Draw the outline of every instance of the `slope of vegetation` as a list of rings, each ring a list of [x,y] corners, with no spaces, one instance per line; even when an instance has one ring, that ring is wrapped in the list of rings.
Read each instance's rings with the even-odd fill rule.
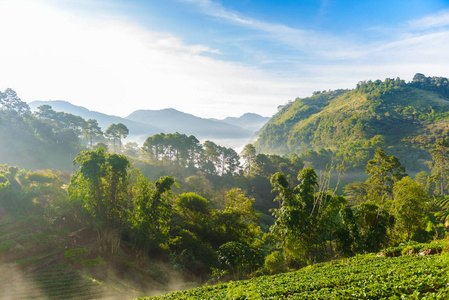
[[[176,292],[161,296],[140,299],[387,299],[446,299],[449,295],[449,254],[447,250],[447,242],[442,245],[421,245],[415,247],[424,251],[428,249],[443,248],[446,252],[436,255],[429,256],[413,254],[396,257],[381,257],[371,254],[345,260],[339,260],[307,267],[294,272],[285,273],[272,276],[264,276],[245,281],[235,282],[201,287],[196,289]]]
[[[259,152],[280,154],[299,153],[309,149],[317,151],[322,148],[333,150],[340,159],[344,159],[358,166],[364,166],[376,147],[388,147],[410,169],[424,170],[422,164],[417,167],[417,160],[429,160],[428,152],[424,150],[438,139],[448,136],[446,129],[449,113],[449,83],[446,78],[426,77],[421,74],[416,74],[412,82],[406,83],[399,78],[364,82],[360,82],[355,89],[324,92],[317,92],[311,97],[297,100],[284,106],[264,127],[255,146]]]

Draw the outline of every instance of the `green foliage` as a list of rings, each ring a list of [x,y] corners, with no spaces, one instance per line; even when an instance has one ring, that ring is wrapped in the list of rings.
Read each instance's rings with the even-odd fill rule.
[[[391,225],[391,221],[390,216],[387,211],[374,204],[367,203],[363,203],[356,208],[355,217],[359,231],[359,235],[361,239],[361,249],[365,252],[376,252],[388,245],[388,237],[387,232]]]
[[[214,225],[217,227],[217,233],[219,236],[222,244],[229,241],[237,241],[249,245],[254,244],[256,240],[262,233],[260,228],[257,223],[258,217],[253,207],[255,199],[246,197],[241,189],[231,189],[226,195],[226,205],[225,209],[219,210],[216,212]]]
[[[255,147],[251,144],[247,144],[242,151],[242,158],[245,160],[244,169],[247,175],[251,175],[252,173],[252,169],[253,161],[255,160],[256,156],[256,151]]]
[[[354,215],[352,209],[349,207],[342,207],[339,213],[342,221],[340,226],[335,230],[334,234],[336,238],[336,246],[337,250],[345,257],[350,257],[358,253],[362,250],[361,239],[355,216]]]
[[[449,142],[445,139],[440,139],[435,144],[435,149],[429,150],[432,155],[433,162],[431,163],[432,173],[432,178],[435,183],[439,181],[440,185],[441,197],[444,197],[444,191],[446,187],[445,182],[445,178],[447,177],[449,169]]]
[[[173,134],[157,134],[147,138],[142,149],[149,161],[155,164],[160,165],[182,167],[192,169],[198,169],[208,174],[235,175],[239,170],[240,164],[238,155],[232,148],[228,148],[217,145],[213,142],[208,140],[201,145],[195,136],[188,136],[177,132]]]
[[[74,156],[82,149],[81,130],[85,122],[81,117],[70,114],[54,112],[49,105],[41,107],[39,111],[34,114],[32,114],[27,104],[21,100],[13,90],[8,89],[4,92],[0,92],[0,139],[2,142],[2,148],[0,152],[0,160],[5,163],[18,166],[29,169],[41,169],[54,168],[67,170],[71,168],[71,162]]]
[[[397,257],[403,255],[410,255],[417,254],[424,255],[422,252],[429,252],[425,254],[425,255],[437,254],[449,250],[447,241],[439,240],[429,243],[419,243],[412,241],[405,243],[401,243],[399,246],[386,248],[379,253],[379,256],[393,257]]]
[[[111,124],[106,130],[104,134],[107,137],[113,141],[114,151],[115,152],[117,152],[116,145],[117,140],[119,145],[118,153],[122,153],[122,138],[126,138],[128,136],[129,132],[128,128],[124,124],[120,123],[116,124]]]
[[[422,227],[422,223],[427,210],[427,206],[425,201],[428,197],[424,190],[423,186],[417,183],[409,177],[405,177],[395,183],[393,191],[395,195],[392,206],[393,213],[396,221],[395,225],[399,231],[405,231],[407,234],[407,240],[409,240],[413,231],[416,231]]]
[[[352,205],[357,205],[368,200],[368,197],[370,189],[370,184],[363,182],[353,182],[344,186],[344,194],[347,200],[349,205],[354,206]]]
[[[264,276],[245,281],[233,282],[211,286],[205,286],[190,290],[174,292],[166,295],[152,297],[143,299],[250,299],[288,299],[292,298],[299,299],[394,299],[407,298],[444,299],[449,296],[448,282],[449,262],[448,252],[438,255],[428,256],[410,255],[390,258],[376,257],[372,255],[360,256],[356,259],[345,260],[313,265],[295,272],[284,273],[272,276]]]
[[[260,266],[262,261],[262,257],[258,249],[249,246],[243,243],[232,241],[224,244],[219,247],[218,252],[218,256],[219,260],[223,267],[229,269],[232,273],[235,280],[241,279],[242,275],[249,274],[253,272]]]
[[[269,178],[276,172],[282,172],[288,176],[295,177],[298,173],[304,166],[302,159],[293,153],[290,157],[271,154],[271,155],[262,154],[258,154],[254,157],[253,162],[252,175],[257,176],[257,175]]]
[[[429,159],[428,149],[435,140],[446,136],[445,123],[449,116],[447,85],[448,79],[442,78],[419,76],[412,82],[406,83],[400,78],[361,82],[352,90],[341,90],[317,93],[310,97],[296,100],[282,107],[264,127],[255,145],[257,152],[284,154],[295,153],[299,154],[308,150],[330,149],[339,160],[343,160],[349,165],[364,167],[376,148],[391,148],[394,155],[400,158],[409,170],[421,171],[427,167],[425,161]],[[320,169],[317,165],[305,164]]]
[[[74,264],[76,265],[80,265],[84,267],[91,267],[102,266],[107,265],[101,256],[97,256],[96,258],[92,259],[87,258],[88,254],[88,250],[85,248],[73,248],[75,249],[71,249],[64,252],[64,257],[69,260]]]
[[[68,189],[69,196],[72,201],[81,205],[89,212],[96,224],[101,227],[104,223],[108,226],[119,226],[127,222],[130,207],[128,181],[130,163],[126,157],[122,155],[105,153],[104,149],[101,148],[96,150],[85,150],[78,154],[74,161],[74,164],[81,164],[71,179]]]
[[[367,183],[371,185],[370,195],[372,199],[379,198],[381,203],[386,199],[393,199],[393,186],[395,182],[406,176],[405,169],[401,164],[398,158],[394,156],[389,156],[379,147],[375,152],[373,159],[369,160],[366,169],[366,174],[371,175],[367,182]]]
[[[275,251],[265,257],[264,266],[263,265],[264,273],[266,274],[273,275],[275,274],[287,272],[288,270],[284,257],[280,251]]]
[[[345,257],[349,257],[359,253],[367,253],[376,252],[388,245],[390,237],[388,233],[392,225],[392,219],[389,213],[384,209],[374,204],[367,203],[363,203],[355,207],[355,212],[349,207],[342,207],[340,211],[341,224],[337,225],[333,233],[335,237],[336,247],[339,254]]]
[[[414,77],[412,83],[411,81],[411,86],[417,87],[417,88],[430,91],[433,91],[439,94],[444,97],[449,97],[449,82],[447,78],[441,77],[427,77],[421,73],[417,73]]]
[[[143,248],[145,252],[152,251],[157,251],[168,239],[169,228],[169,223],[172,212],[172,207],[168,198],[170,194],[171,188],[174,183],[174,179],[168,176],[162,177],[152,185],[140,172],[137,176],[137,181],[134,192],[134,212],[132,220],[133,237],[134,243]]]
[[[290,258],[295,259],[310,264],[325,257],[325,245],[326,237],[330,229],[329,225],[337,213],[339,208],[344,199],[331,195],[326,192],[320,191],[316,193],[315,190],[318,186],[318,177],[312,168],[305,168],[297,174],[299,183],[295,188],[291,189],[285,175],[281,173],[277,173],[272,176],[271,181],[273,188],[278,194],[276,200],[280,203],[280,208],[273,210],[273,215],[276,219],[274,225],[269,229],[278,239],[282,245],[284,252]]]
[[[71,249],[64,252],[64,256],[65,258],[70,260],[71,262],[76,264],[80,264],[82,260],[84,260],[88,252],[86,248],[73,248],[75,249]]]
[[[97,120],[93,119],[88,119],[90,120],[87,120],[83,127],[83,132],[86,139],[88,139],[90,148],[93,149],[93,142],[95,138],[99,137],[103,137],[103,133],[99,125],[98,124]]]

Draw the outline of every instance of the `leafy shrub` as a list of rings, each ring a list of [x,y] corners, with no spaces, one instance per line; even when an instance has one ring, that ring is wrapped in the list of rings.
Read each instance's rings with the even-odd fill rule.
[[[287,266],[285,260],[283,256],[279,251],[276,251],[272,253],[265,257],[264,266],[264,273],[272,275],[274,274],[283,273],[287,271]]]
[[[211,276],[210,281],[214,284],[220,283],[221,282],[225,282],[229,280],[230,279],[230,275],[228,270],[225,270],[217,268],[211,268]]]
[[[65,255],[64,253],[65,258],[69,259],[71,262],[76,264],[81,263],[81,262],[85,257],[87,253],[87,249],[83,248],[74,248],[76,249],[72,249],[65,251]]]
[[[106,263],[101,256],[96,257],[98,258],[92,259],[86,259],[81,261],[81,265],[85,267],[93,267],[106,265]]]

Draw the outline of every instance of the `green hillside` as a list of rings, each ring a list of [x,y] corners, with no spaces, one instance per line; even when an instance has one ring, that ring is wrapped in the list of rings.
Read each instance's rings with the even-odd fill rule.
[[[323,92],[315,92],[313,96],[303,99],[299,98],[283,107],[263,128],[255,146],[259,152],[283,154],[298,153],[307,150],[331,149],[339,158],[348,160],[355,165],[364,166],[373,149],[380,147],[390,148],[392,153],[398,156],[405,165],[416,164],[417,160],[429,160],[428,152],[425,148],[436,140],[447,136],[446,130],[449,120],[449,87],[447,78],[435,77],[426,77],[421,74],[416,74],[412,82],[407,83],[399,78],[364,82],[360,82],[355,89]]]
[[[250,280],[207,286],[185,291],[176,292],[161,296],[142,299],[388,299],[446,299],[449,295],[449,257],[447,252],[442,253],[447,245],[443,244],[420,245],[416,244],[395,249],[399,253],[399,257],[382,257],[393,255],[394,251],[384,252],[377,255],[373,254],[365,255],[346,260],[341,260],[310,266],[297,271],[270,276],[257,277]],[[411,254],[405,254],[425,250],[429,253],[441,253],[437,255]],[[405,255],[400,256],[401,250]]]

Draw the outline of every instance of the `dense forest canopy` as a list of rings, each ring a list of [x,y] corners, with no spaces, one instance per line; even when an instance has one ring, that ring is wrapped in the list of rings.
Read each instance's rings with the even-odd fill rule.
[[[437,77],[427,77],[421,74],[416,74],[411,82],[407,83],[400,78],[358,82],[356,89],[317,92],[311,97],[296,100],[282,107],[278,113],[264,126],[255,145],[258,152],[279,154],[300,153],[308,149],[317,151],[323,148],[332,150],[336,158],[347,161],[348,164],[363,167],[377,147],[388,148],[390,152],[399,157],[409,170],[419,171],[424,169],[426,161],[430,160],[428,148],[438,139],[447,137],[446,123],[449,116],[449,87],[447,78]]]

